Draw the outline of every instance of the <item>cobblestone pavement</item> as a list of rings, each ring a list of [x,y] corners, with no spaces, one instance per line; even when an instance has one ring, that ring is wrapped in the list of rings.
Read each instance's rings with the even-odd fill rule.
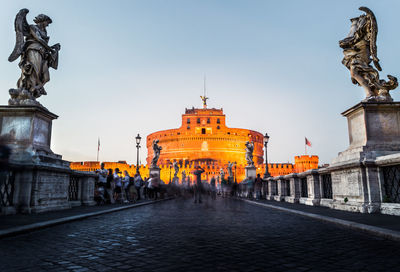
[[[400,263],[400,243],[379,238],[371,235],[304,217],[252,205],[239,200],[218,198],[215,202],[209,199],[200,204],[194,204],[191,200],[177,199],[69,223],[18,236],[0,240],[0,271],[399,271]]]

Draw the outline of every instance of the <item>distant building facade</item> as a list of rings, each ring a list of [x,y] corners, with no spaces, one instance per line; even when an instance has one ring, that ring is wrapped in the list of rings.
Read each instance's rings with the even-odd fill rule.
[[[173,176],[172,162],[177,162],[180,168],[178,175],[181,179],[182,170],[186,172],[187,176],[193,180],[192,172],[197,164],[206,169],[202,176],[202,180],[210,180],[212,176],[219,176],[221,167],[228,176],[227,166],[229,162],[236,162],[233,171],[235,180],[240,183],[245,177],[245,167],[247,163],[245,159],[245,143],[249,140],[254,142],[253,160],[259,174],[263,175],[265,170],[264,155],[263,134],[249,129],[232,128],[226,127],[226,117],[222,109],[207,108],[205,102],[203,109],[198,108],[186,109],[182,115],[181,126],[175,129],[168,129],[152,133],[146,137],[146,144],[148,152],[146,160],[148,165],[140,165],[140,174],[148,177],[149,171],[148,167],[151,163],[153,156],[152,142],[159,139],[159,144],[162,148],[158,164],[161,169],[161,179],[168,184]],[[269,173],[273,176],[285,175],[318,168],[318,156],[310,156],[304,155],[295,157],[295,163],[272,163],[268,164]],[[127,170],[130,175],[135,175],[136,167],[120,160],[120,162],[105,162],[105,168],[118,168],[122,171]],[[100,167],[99,162],[76,162],[71,164],[72,169],[84,171],[94,171]]]

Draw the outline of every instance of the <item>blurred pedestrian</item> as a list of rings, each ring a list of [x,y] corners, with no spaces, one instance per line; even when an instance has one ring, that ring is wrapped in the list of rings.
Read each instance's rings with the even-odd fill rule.
[[[126,171],[128,170],[124,170],[124,176],[121,181],[122,183],[122,192],[121,197],[122,195],[122,200],[124,203],[128,203],[129,202],[128,199],[129,193],[128,188],[131,180],[128,172]]]
[[[148,178],[146,177],[144,178],[143,193],[143,197],[144,199],[148,199],[149,198],[148,191]]]
[[[116,202],[117,201],[121,202],[121,198],[122,186],[121,177],[119,175],[121,172],[120,173],[119,168],[115,168],[113,176],[113,180],[115,184],[114,194],[114,198]]]
[[[201,174],[205,172],[205,170],[199,166],[197,166],[195,171],[193,171],[193,173],[196,177],[196,182],[194,186],[194,203],[202,203],[201,194],[202,189]]]
[[[136,189],[137,193],[137,200],[140,200],[141,198],[140,192],[141,188],[142,187],[144,183],[142,178],[141,177],[139,173],[136,173],[134,176],[134,185]]]
[[[211,199],[215,200],[216,198],[216,181],[214,176],[213,175],[210,181],[210,187],[211,195]]]
[[[98,180],[99,186],[104,187],[106,187],[107,177],[108,171],[104,168],[105,164],[103,163],[101,163],[100,168],[95,171],[98,175]]]
[[[106,180],[106,186],[107,198],[110,203],[113,204],[115,203],[114,194],[114,192],[115,184],[113,180],[113,171],[110,167],[110,169],[108,169],[108,174]]]
[[[255,183],[254,188],[255,186],[256,199],[259,200],[260,200],[261,196],[261,192],[263,181],[261,177],[260,178],[260,174],[257,174],[257,178],[255,179]]]
[[[248,178],[246,182],[247,188],[247,198],[253,199],[254,197],[254,179],[250,177],[251,178]]]

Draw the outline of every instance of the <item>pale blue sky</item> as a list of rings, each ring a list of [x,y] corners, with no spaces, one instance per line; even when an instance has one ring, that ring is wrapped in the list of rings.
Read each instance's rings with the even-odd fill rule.
[[[51,72],[51,81],[45,86],[49,96],[40,98],[40,102],[60,117],[53,124],[52,150],[70,161],[96,160],[97,136],[101,139],[100,159],[109,161],[122,160],[136,162],[134,138],[139,132],[143,137],[158,130],[178,127],[185,107],[201,107],[203,75],[207,74],[207,87],[210,107],[222,107],[227,117],[227,126],[252,129],[270,135],[269,162],[292,162],[294,155],[304,154],[304,135],[314,144],[308,152],[319,155],[321,163],[328,163],[348,146],[347,121],[339,114],[363,99],[364,91],[351,83],[348,70],[341,64],[342,54],[337,42],[348,34],[351,19],[363,13],[357,7],[364,5],[373,10],[378,20],[378,55],[383,69],[381,76],[388,74],[400,77],[400,44],[399,19],[400,0],[360,1],[339,0],[331,1],[301,1],[209,0],[75,1],[16,0],[1,1],[0,20],[0,88],[0,104],[7,104],[9,88],[14,87],[19,76],[18,61],[10,64],[7,59],[14,46],[15,36],[13,26],[14,17],[20,8],[28,8],[30,12],[27,17],[29,22],[40,12],[54,19],[48,30],[51,44],[59,42],[61,46],[59,69]],[[147,150],[143,141],[140,161],[144,162]],[[400,100],[399,89],[391,92],[395,100]]]

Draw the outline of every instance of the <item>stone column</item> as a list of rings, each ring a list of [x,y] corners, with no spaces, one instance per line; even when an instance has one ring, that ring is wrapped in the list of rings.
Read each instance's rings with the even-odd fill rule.
[[[267,199],[269,200],[273,200],[274,198],[274,184],[275,182],[273,177],[271,177],[267,179],[268,181],[268,192]]]
[[[95,175],[89,175],[91,174],[80,177],[81,199],[81,201],[82,205],[86,205],[91,206],[97,204],[94,200],[94,195],[95,179]]]
[[[315,206],[319,206],[321,197],[320,190],[320,185],[319,174],[317,170],[310,170],[306,172],[308,173],[307,177],[308,197],[305,203],[307,205]]]
[[[293,203],[297,203],[299,202],[300,194],[300,181],[297,175],[298,174],[289,174],[288,177],[290,181],[290,187],[291,194],[287,199],[288,202]]]
[[[276,178],[276,183],[278,195],[277,195],[273,198],[277,201],[281,201],[283,200],[286,193],[285,190],[285,181],[282,176],[280,176]]]

